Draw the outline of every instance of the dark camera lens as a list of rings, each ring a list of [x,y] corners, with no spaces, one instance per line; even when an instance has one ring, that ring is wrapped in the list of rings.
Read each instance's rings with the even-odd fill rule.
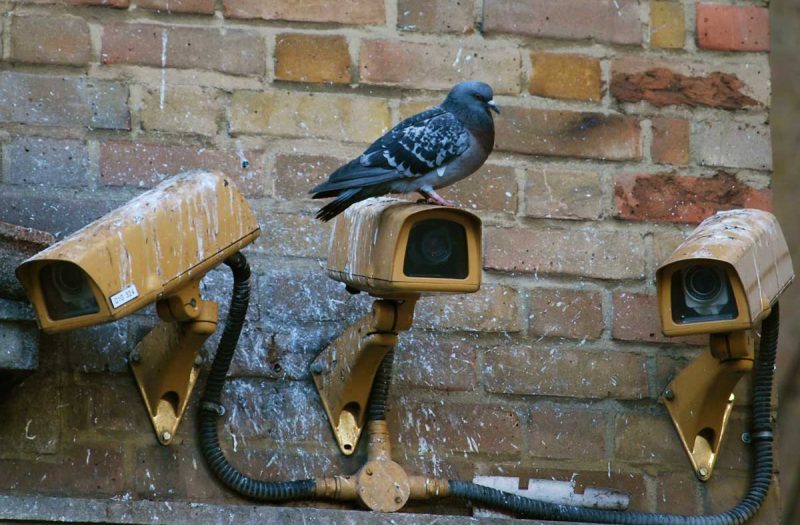
[[[684,281],[685,293],[692,299],[700,303],[713,301],[719,294],[722,290],[724,285],[723,276],[719,270],[715,268],[706,266],[694,266],[685,270]]]
[[[425,277],[455,279],[465,279],[468,274],[468,263],[466,231],[461,224],[451,221],[440,219],[422,220],[412,226],[407,244],[403,270],[405,275],[411,277]]]
[[[54,262],[43,267],[40,272],[40,284],[49,316],[54,320],[61,320],[99,312],[99,308],[86,276],[82,270],[76,265],[68,262]]]
[[[65,264],[54,264],[52,272],[53,274],[53,282],[57,289],[63,293],[72,294],[79,293],[85,285],[85,279],[77,266]]]

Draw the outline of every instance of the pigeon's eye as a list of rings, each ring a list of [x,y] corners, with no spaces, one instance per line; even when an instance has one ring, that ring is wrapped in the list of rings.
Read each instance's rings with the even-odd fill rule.
[[[483,97],[479,94],[478,93],[474,93],[473,96],[476,100],[483,101]]]

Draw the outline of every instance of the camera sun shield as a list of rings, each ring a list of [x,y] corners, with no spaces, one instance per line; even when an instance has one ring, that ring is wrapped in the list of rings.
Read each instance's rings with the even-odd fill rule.
[[[482,262],[481,223],[479,218],[468,211],[386,198],[366,200],[353,206],[337,218],[332,233],[327,268],[328,276],[353,288],[380,296],[399,294],[435,292],[466,293],[477,291],[480,287]]]

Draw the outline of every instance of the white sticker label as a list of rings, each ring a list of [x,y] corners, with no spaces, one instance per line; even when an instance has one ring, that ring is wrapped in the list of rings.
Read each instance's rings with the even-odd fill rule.
[[[110,298],[113,308],[118,308],[136,298],[139,296],[138,292],[135,285],[131,284]]]

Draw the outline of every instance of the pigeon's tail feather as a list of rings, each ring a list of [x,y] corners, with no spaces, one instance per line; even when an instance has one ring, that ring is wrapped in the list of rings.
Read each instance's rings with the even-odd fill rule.
[[[336,199],[327,204],[316,213],[316,218],[324,222],[328,222],[353,204],[370,197],[370,194],[364,191],[363,188],[353,188],[341,192]]]

